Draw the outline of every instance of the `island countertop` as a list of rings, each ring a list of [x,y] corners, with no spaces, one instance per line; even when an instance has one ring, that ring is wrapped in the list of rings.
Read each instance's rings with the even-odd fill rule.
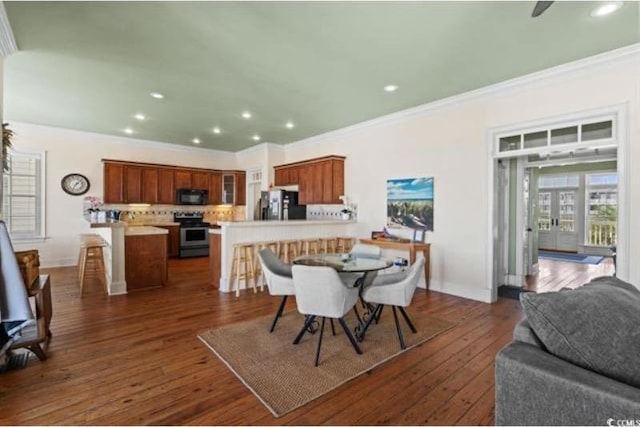
[[[316,226],[337,225],[356,224],[357,220],[264,220],[262,221],[220,221],[216,223],[222,227],[268,227],[279,227],[302,226]]]
[[[168,234],[169,232],[167,229],[150,226],[128,226],[125,230],[125,236],[136,236],[157,235]]]

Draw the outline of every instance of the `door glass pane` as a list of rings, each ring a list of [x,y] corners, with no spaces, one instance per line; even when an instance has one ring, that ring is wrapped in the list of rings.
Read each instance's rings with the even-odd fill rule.
[[[524,148],[530,148],[543,147],[547,145],[547,131],[539,131],[541,132],[530,133],[524,135]]]
[[[551,130],[551,145],[565,144],[570,143],[574,143],[578,141],[578,126],[569,127]]]
[[[576,215],[575,206],[576,199],[575,201],[576,191],[559,191],[559,231],[566,232],[575,232],[575,219]]]
[[[586,124],[582,125],[582,141],[590,141],[594,140],[612,138],[612,121],[605,121],[603,122],[594,123]]]
[[[499,139],[499,151],[501,152],[519,150],[520,148],[520,140],[521,138],[519,134],[515,136],[505,137]]]
[[[551,192],[544,192],[540,191],[539,194],[539,206],[538,229],[540,231],[551,231]]]
[[[608,187],[592,188],[587,189],[587,203],[588,203],[586,216],[587,230],[587,244],[597,246],[610,246],[616,244],[617,234],[617,187],[613,186]]]

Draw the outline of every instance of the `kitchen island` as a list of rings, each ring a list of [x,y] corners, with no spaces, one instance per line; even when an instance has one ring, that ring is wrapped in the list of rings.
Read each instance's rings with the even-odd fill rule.
[[[240,243],[247,243],[301,239],[337,237],[354,237],[357,224],[355,220],[289,220],[287,221],[256,221],[218,222],[219,228],[210,228],[210,279],[212,284],[222,292],[229,292],[233,291],[230,281],[230,276],[233,251],[233,245]],[[243,281],[241,288],[245,286]]]
[[[88,221],[92,233],[98,234],[104,239],[106,246],[104,249],[107,290],[109,295],[115,295],[126,294],[128,290],[126,274],[126,258],[125,237],[130,236],[142,237],[149,236],[166,236],[169,232],[165,229],[149,226],[128,226],[128,222],[115,220],[108,220],[103,222]],[[165,266],[164,273],[166,278],[166,257],[164,262]],[[166,242],[165,244],[165,254],[166,252]]]

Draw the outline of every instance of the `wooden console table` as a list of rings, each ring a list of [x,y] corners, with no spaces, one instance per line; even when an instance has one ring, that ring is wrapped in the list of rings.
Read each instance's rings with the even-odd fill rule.
[[[428,243],[407,242],[407,243],[388,240],[358,239],[362,244],[368,244],[377,246],[383,249],[389,249],[405,251],[409,251],[410,266],[416,261],[416,252],[421,251],[425,259],[424,269],[426,290],[429,290],[430,274],[430,244]]]

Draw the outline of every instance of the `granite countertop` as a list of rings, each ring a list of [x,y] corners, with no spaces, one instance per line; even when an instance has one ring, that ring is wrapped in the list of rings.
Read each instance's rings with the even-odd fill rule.
[[[153,235],[157,235],[168,234],[169,231],[167,229],[150,226],[128,226],[125,231],[125,236],[136,236]]]
[[[232,222],[218,221],[217,224],[223,227],[271,227],[304,226],[334,225],[341,224],[356,224],[357,220],[266,220],[262,221],[236,221]]]

